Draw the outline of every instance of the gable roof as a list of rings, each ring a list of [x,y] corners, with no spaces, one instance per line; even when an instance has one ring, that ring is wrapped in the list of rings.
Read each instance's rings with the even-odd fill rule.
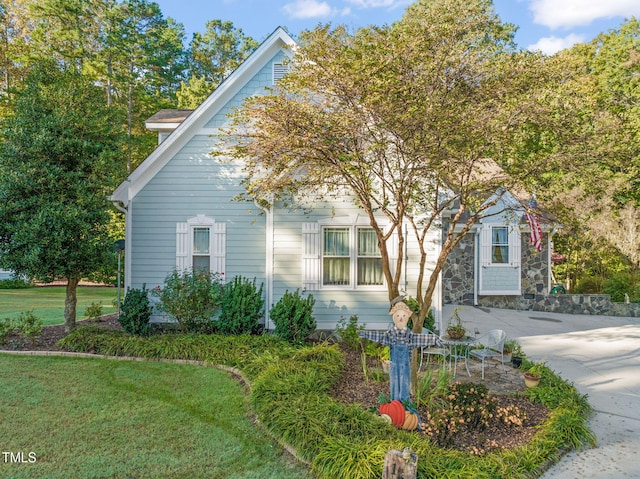
[[[184,118],[169,137],[163,142],[118,186],[109,199],[115,202],[119,202],[127,207],[129,203],[142,189],[194,135],[198,133],[215,114],[222,109],[269,60],[282,49],[291,49],[296,43],[282,27],[278,27],[237,69],[232,72],[198,108]],[[166,110],[167,115],[171,116],[177,110]]]

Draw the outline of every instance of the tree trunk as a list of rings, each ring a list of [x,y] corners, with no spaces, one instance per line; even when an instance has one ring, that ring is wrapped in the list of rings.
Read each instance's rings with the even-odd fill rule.
[[[79,278],[68,278],[67,280],[64,317],[65,321],[65,330],[67,333],[73,331],[76,326],[77,286],[79,282]]]
[[[418,455],[407,448],[403,451],[395,450],[391,450],[387,452],[384,462],[382,479],[415,479],[417,476],[417,463]]]

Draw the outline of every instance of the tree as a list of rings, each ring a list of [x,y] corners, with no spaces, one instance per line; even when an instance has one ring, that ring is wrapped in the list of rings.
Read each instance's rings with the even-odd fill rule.
[[[588,276],[590,268],[585,268],[583,262],[587,260],[598,262],[600,268],[610,265],[607,271],[599,272],[604,278],[620,270],[618,255],[626,257],[626,269],[640,270],[640,139],[640,22],[633,18],[626,21],[617,29],[601,34],[590,43],[577,45],[556,55],[556,60],[575,73],[574,78],[563,86],[564,97],[580,100],[580,116],[569,131],[574,138],[571,155],[579,161],[567,163],[555,173],[544,178],[540,196],[547,204],[552,205],[557,216],[564,226],[556,243],[559,251],[565,254],[568,262],[555,270],[575,281],[580,276]],[[611,246],[594,247],[603,242]]]
[[[76,288],[82,276],[94,271],[112,251],[112,242],[106,229],[109,220],[107,195],[115,185],[112,174],[120,152],[118,114],[115,109],[105,107],[102,91],[78,73],[60,71],[53,65],[37,68],[28,78],[24,89],[15,93],[11,99],[13,114],[3,120],[4,137],[0,147],[0,265],[13,270],[18,274],[46,282],[59,278],[66,278],[65,329],[69,331],[75,328],[76,308]]]
[[[186,65],[182,45],[184,30],[182,25],[164,19],[158,5],[147,0],[126,0],[120,3],[116,3],[109,9],[104,21],[102,38],[103,48],[98,61],[94,66],[98,78],[107,89],[108,103],[122,105],[126,110],[126,118],[124,122],[129,140],[127,147],[126,168],[130,172],[145,157],[152,145],[145,141],[145,134],[149,138],[156,138],[142,130],[143,122],[139,116],[148,117],[159,109],[168,107],[175,99],[175,91],[180,83]]]
[[[218,20],[207,21],[204,34],[196,31],[190,44],[190,70],[191,78],[188,85],[183,83],[178,97],[180,108],[193,108],[206,99],[217,86],[248,57],[258,44],[254,39],[244,34],[241,29],[234,27],[233,22]]]
[[[413,330],[419,333],[430,309],[439,274],[451,252],[486,209],[497,203],[503,193],[528,177],[553,166],[552,155],[558,145],[555,134],[572,115],[563,111],[553,85],[562,79],[560,67],[541,55],[516,51],[512,41],[514,27],[502,23],[493,11],[490,0],[420,0],[408,8],[402,20],[390,26],[362,28],[351,34],[343,26],[331,30],[327,25],[301,34],[290,71],[272,94],[249,99],[235,117],[228,154],[245,161],[247,195],[272,203],[279,200],[292,204],[302,197],[327,198],[348,195],[364,210],[378,238],[389,299],[397,298],[403,271],[402,254],[392,266],[389,251],[395,233],[398,252],[404,249],[406,224],[420,247],[420,273],[414,293],[421,309]],[[427,272],[427,232],[444,220],[447,232],[433,271]],[[393,227],[385,230],[377,217],[381,213]]]

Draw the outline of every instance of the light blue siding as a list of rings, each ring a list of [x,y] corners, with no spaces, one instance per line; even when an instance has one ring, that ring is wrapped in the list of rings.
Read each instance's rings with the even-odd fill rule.
[[[226,235],[226,277],[231,278],[237,274],[264,281],[265,275],[265,222],[258,209],[253,203],[233,201],[233,197],[242,190],[233,184],[232,176],[236,175],[235,184],[238,184],[237,172],[229,165],[223,165],[213,158],[201,159],[194,163],[191,156],[181,153],[172,159],[168,166],[152,179],[136,198],[129,213],[133,216],[130,243],[132,250],[132,287],[140,287],[143,282],[149,287],[163,284],[165,276],[176,266],[176,224],[201,214],[227,224]],[[189,144],[199,143],[203,152],[210,151],[210,143],[196,138]]]
[[[273,86],[273,64],[281,62],[285,56],[283,52],[280,52],[269,62],[249,81],[245,84],[236,96],[221,109],[207,122],[206,127],[213,128],[220,128],[230,126],[230,121],[228,115],[236,108],[241,107],[244,99],[253,96],[265,93],[265,86],[269,87]]]
[[[274,215],[275,232],[274,239],[274,297],[276,301],[287,291],[302,290],[302,240],[302,227],[303,223],[335,221],[348,221],[358,214],[363,221],[358,221],[358,225],[369,226],[363,211],[358,209],[349,200],[332,202],[323,206],[315,204],[312,211],[306,214],[301,211],[291,211],[283,209],[276,209]],[[359,323],[366,323],[368,329],[385,329],[393,325],[389,313],[389,295],[386,286],[374,291],[369,290],[324,288],[304,293],[313,295],[316,302],[314,313],[319,329],[332,330],[341,317],[347,318],[352,315],[358,315]],[[416,241],[411,237],[413,233],[409,231],[410,245],[407,252],[409,256],[404,263],[407,270],[407,284],[401,284],[400,289],[406,291],[409,295],[414,296],[419,266],[418,247]],[[427,241],[428,259],[427,269],[432,271],[438,251],[439,231],[434,231]]]
[[[519,285],[520,271],[520,267],[500,266],[502,267],[486,267],[481,277],[482,278],[481,291],[513,291],[515,286]]]

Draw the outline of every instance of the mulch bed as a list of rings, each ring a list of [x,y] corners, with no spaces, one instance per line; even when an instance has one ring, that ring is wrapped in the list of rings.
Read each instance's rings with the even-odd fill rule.
[[[58,351],[62,350],[55,344],[66,335],[64,323],[56,325],[43,326],[43,334],[39,337],[33,343],[27,339],[20,338],[17,334],[11,335],[5,345],[0,347],[0,349],[38,351]],[[90,320],[76,321],[77,326],[88,325],[92,325],[105,328],[123,330],[117,318],[117,313],[108,315],[104,315],[97,321]]]
[[[527,415],[522,427],[510,426],[498,422],[483,430],[471,430],[464,428],[454,435],[452,448],[469,451],[479,454],[498,449],[511,449],[527,443],[538,431],[537,427],[547,419],[549,412],[547,408],[539,404],[534,404],[522,395],[524,388],[520,373],[508,367],[506,375],[499,367],[486,368],[486,379],[482,381],[478,365],[471,362],[471,378],[461,367],[455,379],[461,382],[472,382],[486,385],[499,407],[514,406]],[[346,368],[343,375],[332,391],[333,397],[344,403],[356,403],[367,409],[379,407],[378,399],[381,394],[389,395],[389,382],[376,382],[370,378],[365,380],[360,353],[343,347],[346,360]],[[377,368],[377,360],[369,358],[368,369]],[[422,418],[426,417],[427,408],[420,408],[419,412]],[[431,365],[437,368],[436,364]]]

